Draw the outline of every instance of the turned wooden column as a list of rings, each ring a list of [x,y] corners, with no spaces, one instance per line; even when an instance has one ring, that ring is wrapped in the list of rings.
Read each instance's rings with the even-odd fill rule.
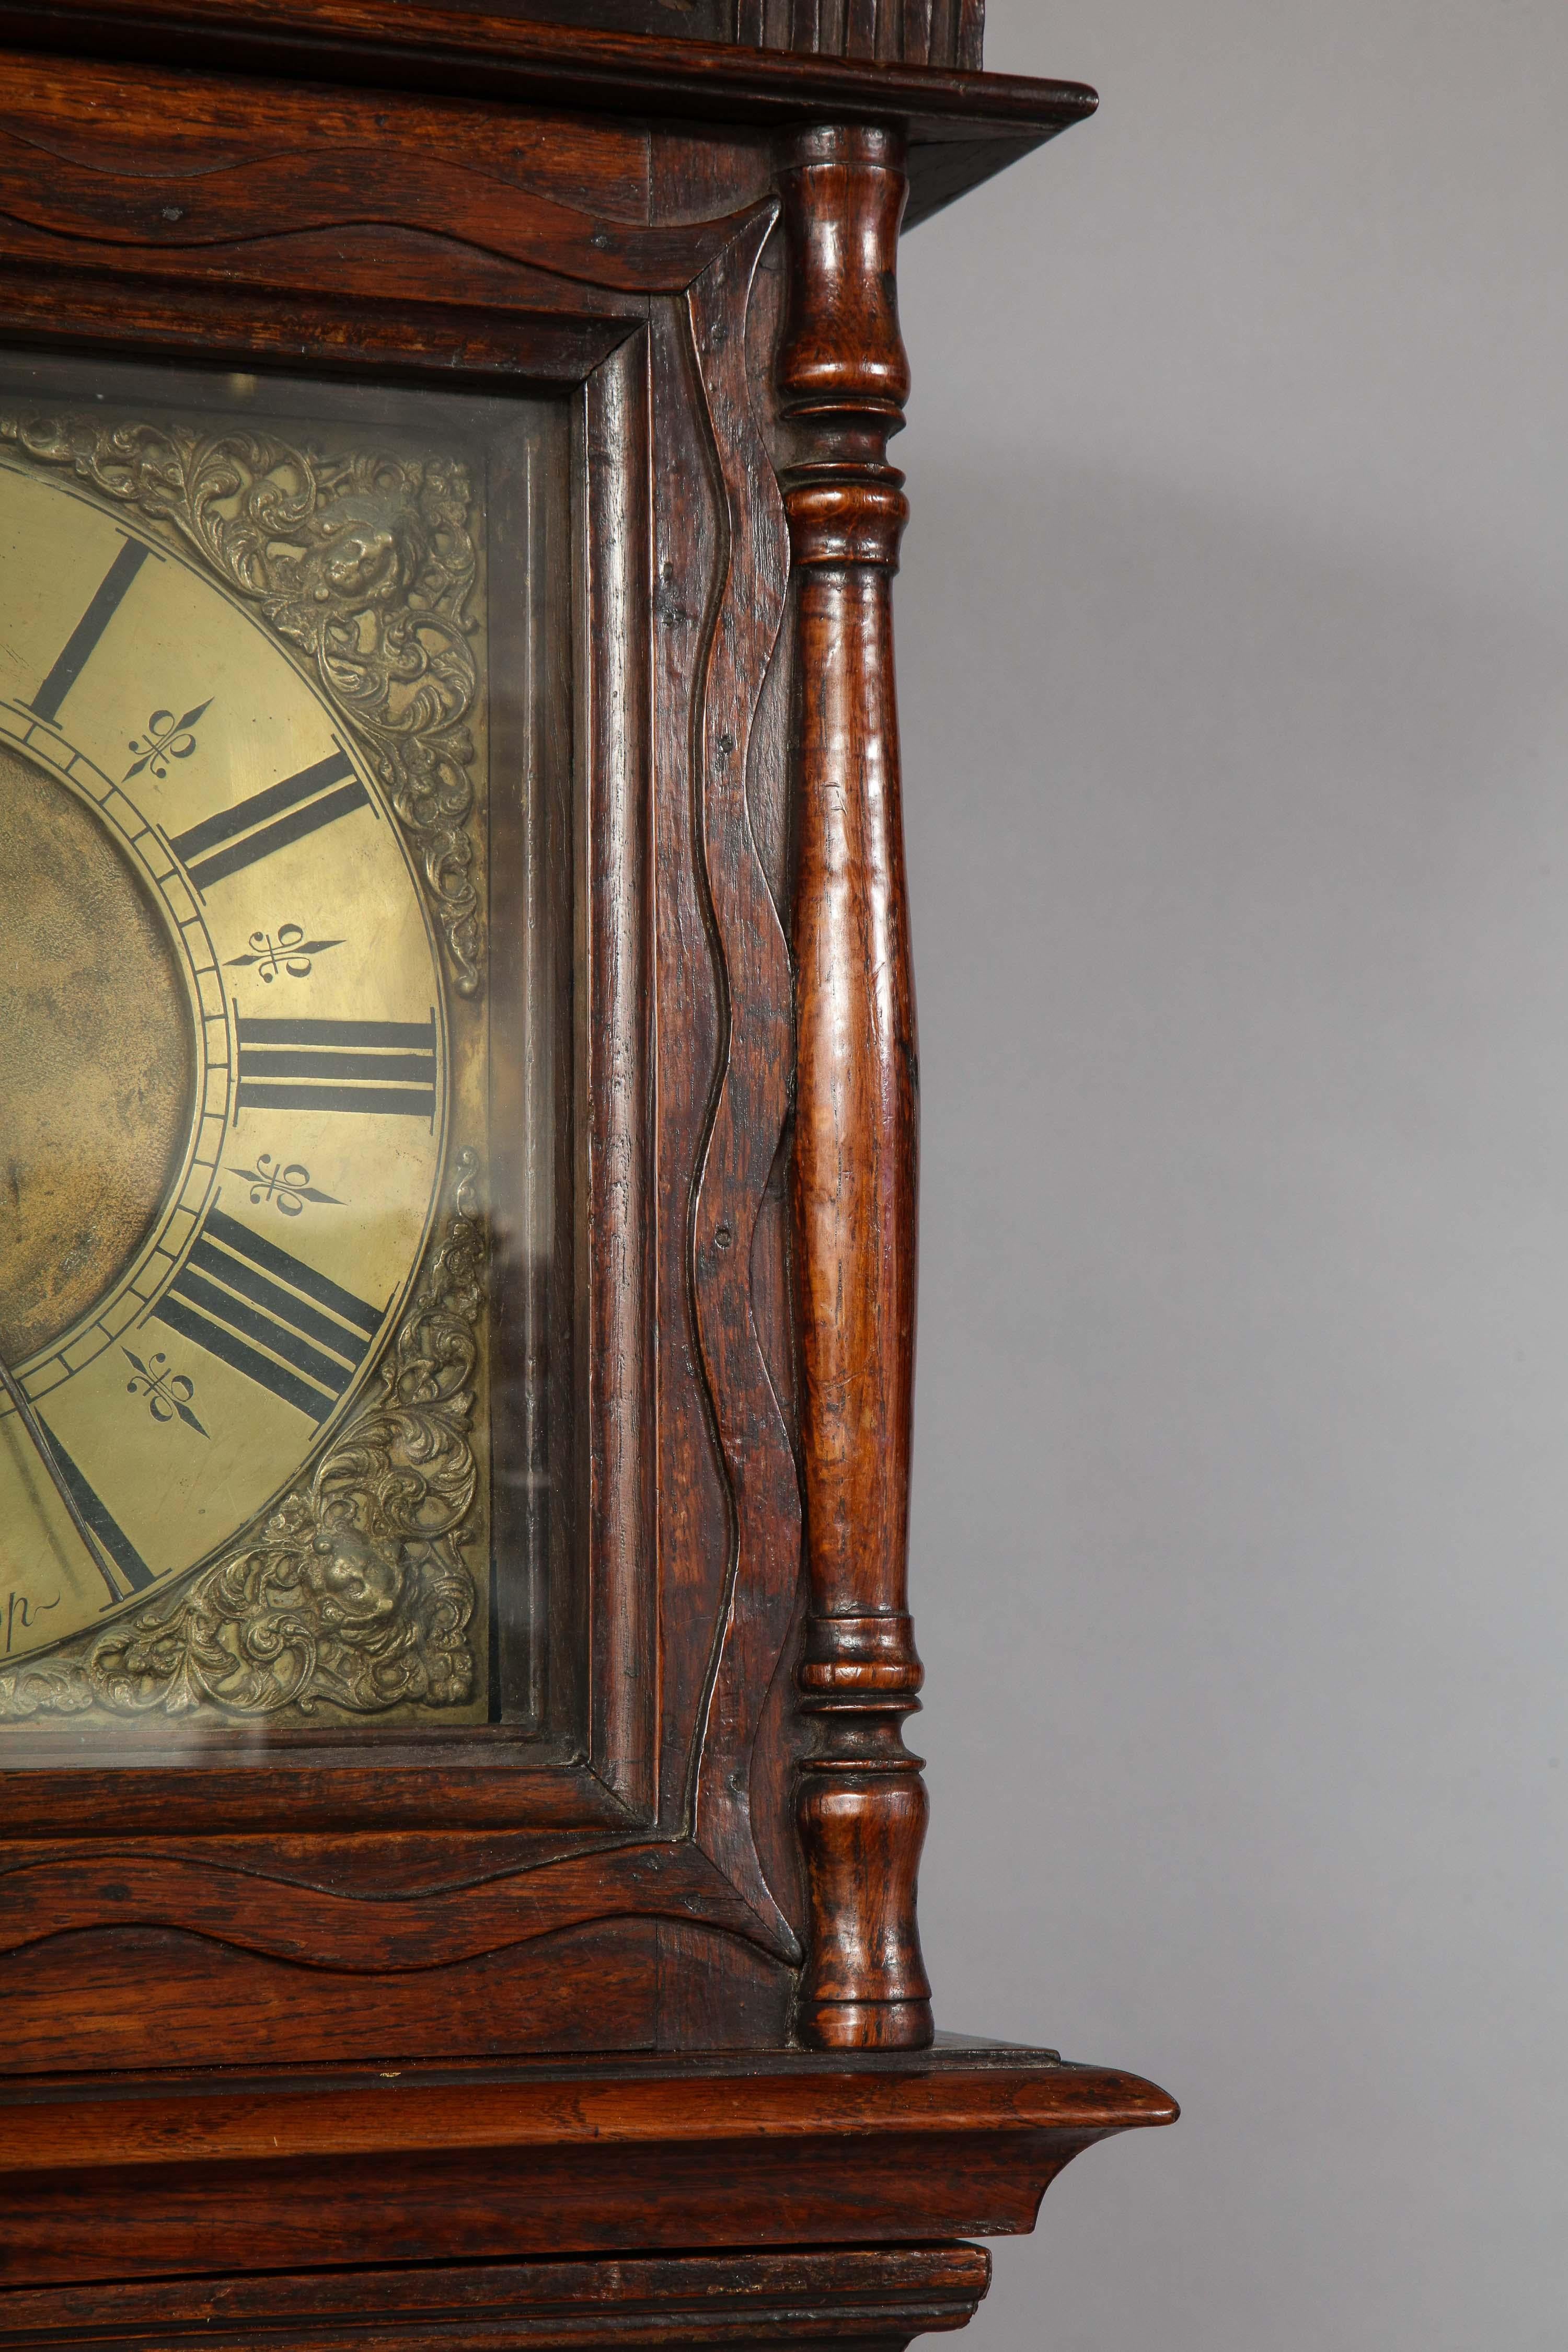
[[[798,578],[798,878],[794,927],[798,1070],[794,1175],[810,1614],[799,1686],[817,1735],[803,1769],[798,1818],[808,1881],[810,1945],[798,2022],[804,2039],[825,2047],[911,2048],[931,2041],[931,2011],[916,1926],[916,1881],[928,1811],[920,1762],[902,1740],[923,1677],[907,1608],[908,1508],[915,1338],[918,1086],[893,662],[891,586],[909,508],[886,444],[902,424],[910,378],[896,311],[897,245],[907,190],[899,136],[872,127],[829,127],[796,136],[782,175],[790,250],[790,302],[779,368],[783,405],[794,442],[783,479]]]

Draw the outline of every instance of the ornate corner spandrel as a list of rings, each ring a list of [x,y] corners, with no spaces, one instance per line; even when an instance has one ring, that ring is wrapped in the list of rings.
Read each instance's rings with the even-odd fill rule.
[[[918,1082],[893,662],[891,587],[909,509],[886,445],[902,424],[910,376],[896,310],[897,242],[907,194],[900,140],[891,131],[840,126],[806,131],[792,141],[781,175],[790,243],[789,310],[778,372],[792,440],[783,480],[798,581],[797,885],[794,921],[797,1066],[794,1179],[795,1237],[802,1376],[800,1418],[811,1606],[798,1688],[817,1736],[803,1768],[798,1814],[810,1906],[810,1952],[801,1988],[799,2029],[805,2040],[826,2047],[923,2048],[932,2038],[931,2009],[916,1924],[916,1881],[928,1811],[921,1764],[902,1738],[923,1677],[907,1608],[908,1508],[915,1332]]]
[[[173,421],[21,411],[0,415],[0,440],[38,467],[68,468],[99,495],[168,527],[232,590],[247,601],[298,655],[364,747],[416,856],[459,997],[475,998],[481,989],[482,918],[473,834],[475,742],[471,726],[479,683],[469,607],[479,575],[468,467],[458,459],[371,449],[335,456],[239,425],[204,429]]]

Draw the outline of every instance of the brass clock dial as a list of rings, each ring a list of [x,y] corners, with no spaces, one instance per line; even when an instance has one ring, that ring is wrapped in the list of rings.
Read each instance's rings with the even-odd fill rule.
[[[350,729],[259,616],[171,544],[63,480],[0,461],[0,1356],[30,1411],[0,1398],[0,1531],[7,1660],[15,1662],[145,1602],[216,1553],[279,1496],[352,1412],[405,1305],[437,1209],[452,1086],[440,950],[401,831]]]

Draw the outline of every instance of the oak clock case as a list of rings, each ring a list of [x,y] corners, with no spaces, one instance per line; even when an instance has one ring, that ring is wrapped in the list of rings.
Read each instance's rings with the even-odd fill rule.
[[[542,479],[560,477],[564,420],[542,403],[486,403],[95,363],[0,362],[0,1091],[7,1114],[0,1213],[0,1756],[52,1727],[96,1741],[534,1722],[544,1699],[552,1545],[560,1592],[566,1517],[563,1136],[570,867],[545,905],[539,877],[563,744],[528,723],[545,689],[510,653],[545,641],[542,579],[502,554],[492,615],[489,540],[541,551]],[[495,651],[512,681],[497,727],[489,686]],[[513,764],[492,790],[491,743]]]
[[[1092,111],[1090,91],[978,73],[980,0],[0,0],[0,2343],[531,2345],[902,2346],[972,2315],[987,2268],[966,2237],[1029,2230],[1048,2179],[1099,2138],[1173,2120],[1165,2095],[1114,2070],[936,2034],[915,1916],[926,1790],[905,1732],[923,1679],[907,1595],[919,1093],[892,661],[892,585],[908,508],[889,451],[910,383],[895,302],[900,231]]]

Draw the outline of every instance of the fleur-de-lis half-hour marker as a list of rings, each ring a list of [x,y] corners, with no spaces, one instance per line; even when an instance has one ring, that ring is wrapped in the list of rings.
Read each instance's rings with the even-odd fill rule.
[[[147,736],[130,740],[128,749],[138,755],[121,781],[128,783],[146,769],[160,782],[167,778],[169,760],[187,760],[197,749],[197,740],[193,730],[211,705],[211,698],[176,719],[171,710],[153,710],[147,722]]]
[[[206,1439],[209,1433],[191,1409],[195,1383],[185,1375],[168,1372],[166,1355],[161,1351],[154,1353],[150,1365],[130,1349],[122,1347],[122,1352],[134,1368],[137,1376],[126,1383],[128,1394],[145,1393],[153,1420],[162,1424],[169,1424],[176,1418]]]
[[[301,1214],[305,1203],[342,1205],[340,1199],[310,1185],[309,1170],[297,1163],[280,1169],[269,1154],[258,1154],[255,1169],[246,1170],[234,1169],[229,1171],[251,1186],[251,1204],[274,1203],[281,1214],[292,1217]]]
[[[261,982],[270,985],[281,971],[295,981],[310,977],[313,958],[344,942],[336,939],[307,940],[300,926],[291,923],[281,926],[276,936],[261,930],[249,936],[249,952],[226,961],[226,969],[258,968]]]

